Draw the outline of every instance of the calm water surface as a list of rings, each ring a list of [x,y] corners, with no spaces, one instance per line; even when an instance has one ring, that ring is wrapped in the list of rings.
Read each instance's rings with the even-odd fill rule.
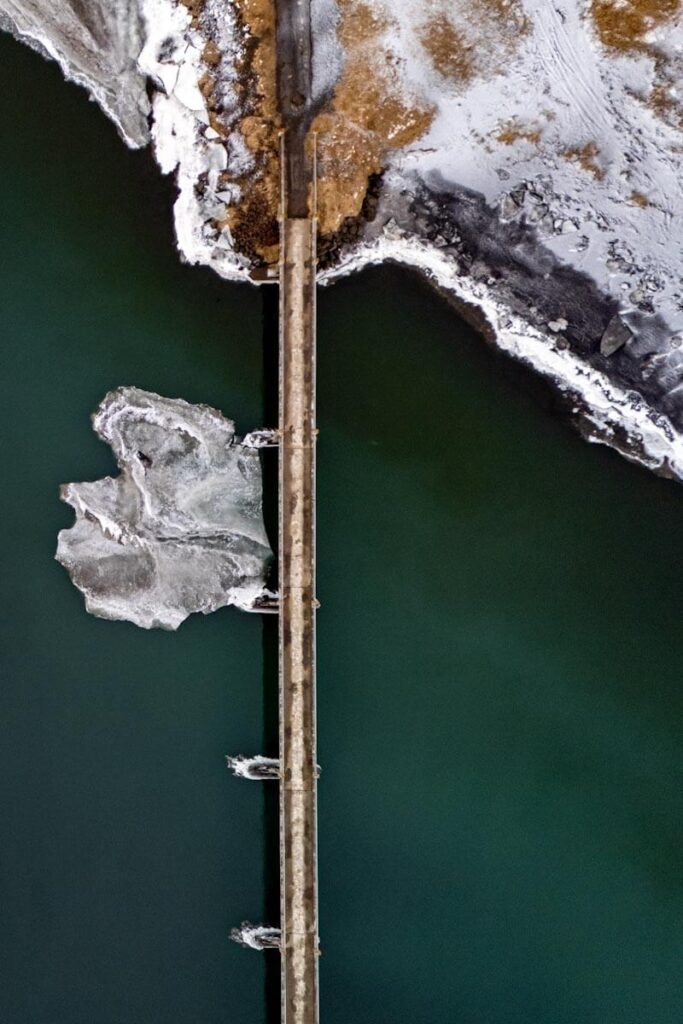
[[[320,850],[323,1021],[339,1024],[680,1024],[682,679],[683,490],[582,441],[549,410],[545,392],[483,344],[414,278],[386,268],[343,283],[320,296],[319,628]],[[226,611],[188,621],[175,636],[92,619],[53,556],[56,533],[72,516],[57,500],[58,484],[113,472],[111,453],[91,432],[87,416],[108,389],[126,383],[220,406],[246,431],[265,420],[262,294],[179,264],[172,247],[168,186],[161,185],[147,155],[127,153],[92,103],[36,56],[3,39],[0,46],[3,187],[0,192],[2,344],[3,550],[1,813],[3,1024],[255,1024],[268,1018],[265,960],[225,941],[231,924],[268,915],[278,866],[263,853],[271,831],[261,789],[232,780],[221,763],[224,752],[259,752],[272,732],[270,649],[259,618]]]

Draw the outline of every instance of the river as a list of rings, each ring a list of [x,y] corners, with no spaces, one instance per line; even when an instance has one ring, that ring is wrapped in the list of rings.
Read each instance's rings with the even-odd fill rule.
[[[543,386],[484,344],[425,284],[406,272],[384,267],[321,291],[319,302],[319,671],[321,1011],[324,1024],[675,1024],[681,1022],[681,863],[683,489],[578,438]],[[4,527],[1,715],[3,970],[0,1017],[4,1024],[252,1024],[277,1020],[277,956],[244,951],[226,941],[231,925],[272,915],[277,883],[272,790],[231,778],[222,763],[224,753],[273,752],[273,625],[231,609],[187,621],[175,635],[92,619],[53,555],[57,531],[73,519],[56,494],[63,481],[95,479],[115,470],[111,454],[91,431],[88,416],[108,389],[125,383],[221,407],[245,433],[272,418],[273,294],[222,282],[207,271],[180,265],[172,245],[171,184],[160,180],[148,154],[127,152],[96,107],[40,58],[5,38],[0,40],[2,160],[1,232],[3,523]]]

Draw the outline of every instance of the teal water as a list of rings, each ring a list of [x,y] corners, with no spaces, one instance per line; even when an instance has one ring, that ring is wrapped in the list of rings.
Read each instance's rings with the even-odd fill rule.
[[[682,681],[681,603],[683,490],[580,440],[552,410],[545,391],[487,347],[415,278],[385,268],[342,283],[320,295],[319,632],[320,843],[322,1016],[326,1024],[680,1024]],[[53,555],[56,534],[72,517],[55,492],[62,481],[96,478],[114,469],[110,454],[89,429],[88,415],[107,390],[125,382],[220,406],[246,431],[264,422],[263,296],[179,264],[172,247],[168,185],[161,185],[147,155],[127,153],[96,108],[40,59],[4,38],[0,43],[2,139],[1,241],[3,522],[4,528],[0,772],[2,897],[0,1019],[4,1024],[248,1024],[274,1018],[265,960],[225,941],[231,924],[268,915],[278,867],[266,848],[273,829],[261,790],[230,778],[221,763],[224,752],[258,752],[273,730],[268,641],[257,618],[227,611],[189,621],[174,636],[91,619]]]

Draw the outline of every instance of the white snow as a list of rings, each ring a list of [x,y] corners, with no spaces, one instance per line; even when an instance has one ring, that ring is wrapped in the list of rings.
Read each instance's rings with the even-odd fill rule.
[[[247,263],[234,251],[228,228],[218,232],[210,221],[222,217],[229,194],[220,183],[219,175],[228,165],[228,149],[209,126],[208,106],[198,85],[207,68],[202,62],[202,54],[206,40],[193,28],[187,8],[172,0],[141,0],[146,29],[146,41],[138,61],[140,70],[159,86],[152,103],[154,121],[152,133],[156,157],[163,174],[176,171],[179,194],[174,207],[175,227],[180,253],[188,263],[211,265],[223,278],[241,280],[247,276]],[[237,25],[230,8],[226,4],[222,21],[221,40],[227,53],[238,50]],[[205,182],[202,196],[198,195],[196,185],[201,179]]]
[[[432,69],[417,37],[423,8],[413,0],[372,0],[392,19],[391,40],[407,89],[436,107],[437,114],[427,135],[391,159],[390,167],[400,173],[416,172],[426,180],[440,179],[481,192],[491,205],[501,204],[521,184],[538,181],[550,210],[538,221],[541,238],[562,260],[590,275],[602,289],[618,298],[625,312],[638,306],[638,291],[653,298],[657,311],[674,331],[683,328],[681,221],[683,215],[682,132],[664,122],[643,102],[654,82],[655,62],[651,56],[608,55],[595,37],[581,0],[524,0],[531,29],[500,73],[474,80],[467,88],[450,85]],[[509,146],[496,137],[508,124],[541,131],[539,146],[521,138]],[[562,153],[594,143],[598,150],[594,162],[602,180]],[[683,50],[683,21],[656,35],[670,53]],[[611,260],[611,248],[618,245],[633,254],[627,269],[616,268]],[[637,194],[647,197],[648,207],[639,207],[632,197]],[[586,237],[588,243],[577,247],[574,232]],[[466,8],[463,0],[454,0],[450,9]]]

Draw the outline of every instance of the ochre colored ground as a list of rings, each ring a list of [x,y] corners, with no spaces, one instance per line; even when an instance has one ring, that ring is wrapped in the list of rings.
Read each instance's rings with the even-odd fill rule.
[[[320,235],[330,235],[339,230],[345,220],[359,216],[370,176],[381,171],[388,152],[412,142],[426,132],[433,118],[433,110],[402,94],[394,66],[395,58],[385,38],[388,23],[380,19],[363,0],[339,0],[340,16],[338,34],[346,55],[342,73],[329,105],[315,120],[312,127],[317,137],[318,174],[318,214]]]
[[[224,223],[228,223],[238,251],[265,263],[275,263],[278,257],[279,133],[280,124],[277,106],[276,71],[275,9],[272,0],[233,0],[245,34],[245,42],[240,69],[243,115],[236,125],[254,159],[253,170],[235,181],[241,187],[242,199],[229,208]]]
[[[605,46],[622,51],[649,50],[645,37],[648,31],[668,22],[680,12],[680,0],[591,0],[591,15],[601,41]]]
[[[433,12],[420,26],[419,38],[435,69],[442,77],[456,84],[465,84],[482,75],[495,73],[516,48],[520,36],[528,31],[529,23],[519,0],[480,0],[475,4],[450,0],[441,0],[429,8]]]
[[[345,56],[341,75],[329,100],[311,125],[316,137],[318,165],[317,208],[320,234],[330,249],[367,210],[369,188],[375,187],[390,152],[415,142],[429,131],[435,112],[419,95],[407,95],[399,70],[399,59],[392,49],[391,36],[401,29],[389,5],[382,7],[367,0],[338,0],[340,16],[337,31]],[[217,97],[222,57],[214,41],[207,42],[204,53],[206,71],[201,86],[208,103],[211,126],[224,138],[239,131],[253,159],[250,171],[237,178],[225,172],[225,184],[238,184],[241,198],[227,208],[219,226],[229,225],[238,250],[256,263],[276,263],[278,255],[279,152],[280,121],[277,108],[274,0],[227,0],[238,15],[244,44],[238,66],[238,111],[227,115]],[[504,71],[522,37],[532,28],[520,0],[431,0],[414,26],[415,45],[422,48],[445,89],[464,90],[473,80]],[[655,85],[644,100],[661,117],[683,129],[683,109],[674,87],[680,78],[678,67],[649,41],[648,32],[671,22],[681,14],[681,0],[591,0],[586,11],[600,43],[611,51],[648,54],[655,61]],[[538,146],[543,126],[513,122],[501,124],[496,141],[511,145],[521,141]],[[563,155],[599,179],[604,176],[596,144],[590,142],[581,148],[568,149]],[[182,0],[201,29],[204,0]]]
[[[604,179],[605,175],[605,171],[598,161],[600,151],[595,142],[590,142],[582,146],[576,146],[565,149],[562,154],[565,159],[579,164],[583,170],[591,174],[599,181]]]

